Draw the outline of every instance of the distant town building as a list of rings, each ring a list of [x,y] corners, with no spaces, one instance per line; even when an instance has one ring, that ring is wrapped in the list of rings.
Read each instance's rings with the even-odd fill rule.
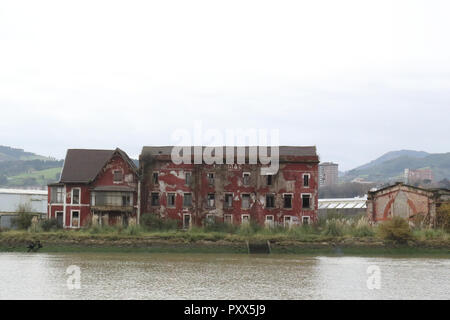
[[[338,183],[338,164],[330,162],[319,163],[319,185],[320,187],[325,186],[329,186],[334,185]]]
[[[18,209],[21,205],[30,210],[30,213],[35,213],[41,216],[45,216],[47,211],[47,190],[35,190],[13,189],[0,189],[0,228],[15,228],[12,224],[12,220],[17,214]]]
[[[407,184],[419,184],[425,182],[431,183],[434,179],[433,172],[432,170],[428,168],[420,169],[410,169],[408,168],[404,170],[404,182]]]
[[[433,225],[436,215],[436,209],[444,203],[450,203],[450,190],[446,189],[426,189],[412,186],[398,182],[394,185],[391,185],[368,193],[367,208],[367,214],[369,219],[376,222],[381,221],[388,220],[396,216],[408,219],[421,218]]]

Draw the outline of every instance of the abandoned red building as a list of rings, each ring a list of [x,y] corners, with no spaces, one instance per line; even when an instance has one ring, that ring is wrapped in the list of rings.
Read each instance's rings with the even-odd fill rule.
[[[378,190],[369,192],[367,202],[367,214],[369,219],[375,222],[387,220],[397,216],[407,219],[413,222],[416,217],[420,221],[424,221],[432,226],[436,217],[436,211],[438,207],[444,203],[450,202],[450,190],[444,189],[425,189],[408,185],[399,182],[395,184]]]
[[[138,182],[137,167],[125,152],[118,148],[113,150],[68,149],[59,183],[48,184],[48,218],[56,219],[59,226],[66,228],[77,228],[93,224],[132,224],[137,222],[137,190]]]
[[[140,189],[142,214],[152,214],[178,220],[183,227],[187,228],[193,225],[201,225],[208,221],[212,221],[239,224],[253,221],[260,224],[273,225],[277,224],[286,225],[311,223],[317,219],[318,201],[318,166],[319,160],[315,147],[279,147],[279,171],[273,175],[261,175],[262,165],[258,163],[230,164],[201,164],[187,163],[175,164],[171,159],[172,146],[165,147],[144,147],[139,160],[142,177],[142,185]],[[246,158],[248,161],[248,148],[246,148]]]

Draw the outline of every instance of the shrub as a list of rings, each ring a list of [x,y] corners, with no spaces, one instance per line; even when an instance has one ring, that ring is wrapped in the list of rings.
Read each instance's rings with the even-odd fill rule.
[[[210,222],[211,221],[207,222],[206,222],[204,226],[204,230],[208,232],[219,232],[232,233],[236,232],[237,227],[235,225],[228,223],[214,221]]]
[[[147,213],[142,215],[141,220],[140,222],[143,227],[148,230],[174,230],[178,228],[178,222],[177,220],[166,218],[168,219],[163,219],[156,215]]]
[[[41,220],[39,223],[40,228],[44,231],[47,232],[51,230],[53,230],[57,228],[57,223],[56,219],[44,219],[46,220]]]
[[[369,237],[374,236],[375,233],[372,226],[371,226],[367,217],[364,216],[359,218],[353,226],[351,234],[356,237]]]
[[[140,234],[141,233],[141,229],[140,226],[136,225],[129,225],[128,227],[123,230],[123,233],[131,236],[135,236]]]
[[[441,228],[448,232],[450,232],[450,203],[445,203],[440,206],[436,211],[436,227]]]
[[[18,228],[18,229],[22,229],[27,230],[32,224],[33,214],[25,212],[20,212],[17,216],[12,219],[12,224]]]
[[[412,239],[412,233],[409,226],[408,222],[404,219],[400,217],[394,217],[390,220],[386,221],[382,223],[378,226],[378,232],[381,238],[385,240],[391,240],[400,243],[406,243],[407,241]]]
[[[344,230],[346,222],[344,219],[333,219],[335,218],[327,220],[323,231],[323,235],[331,236],[336,237],[345,235],[344,234]]]

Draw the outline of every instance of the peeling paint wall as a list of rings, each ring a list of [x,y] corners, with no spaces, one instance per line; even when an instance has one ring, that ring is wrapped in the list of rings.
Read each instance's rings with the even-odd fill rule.
[[[418,188],[398,183],[398,184],[373,192],[369,192],[367,203],[367,216],[373,221],[381,221],[388,220],[395,216],[398,216],[407,219],[409,219],[420,216],[423,218],[428,217],[432,224],[436,214],[436,205],[445,200],[446,195],[441,196],[435,191]]]
[[[228,165],[214,165],[174,164],[167,158],[160,157],[159,159],[141,159],[141,169],[143,173],[142,213],[160,214],[161,216],[179,220],[181,225],[184,214],[191,214],[193,224],[202,225],[205,221],[207,215],[213,215],[218,222],[224,221],[224,215],[231,215],[233,223],[238,224],[242,223],[242,214],[249,214],[251,220],[264,224],[267,215],[274,215],[274,222],[283,223],[285,216],[291,216],[294,223],[300,223],[303,216],[309,216],[311,222],[317,220],[318,196],[318,161],[304,162],[296,158],[297,162],[280,163],[280,170],[273,178],[272,185],[267,185],[267,177],[260,174],[261,165],[242,164]],[[292,209],[283,208],[283,196],[287,193],[292,193]],[[301,194],[311,194],[311,208],[302,208]],[[192,207],[183,206],[183,193],[192,193]],[[266,194],[274,194],[275,200],[274,208],[266,208]],[[175,206],[169,208],[167,198],[168,193],[175,193]],[[232,194],[233,200],[231,209],[225,206],[225,194]],[[243,195],[249,195],[250,201],[250,208],[242,208]],[[209,194],[215,194],[215,207],[209,207],[207,201]],[[151,201],[152,193],[157,193],[159,197],[159,204],[153,206]],[[303,174],[309,174],[309,187],[303,187]],[[186,183],[186,172],[192,173],[192,180],[190,184]],[[244,184],[243,173],[250,173],[248,184]],[[214,184],[209,184],[208,173],[214,174]],[[158,173],[158,184],[153,183],[153,173]]]

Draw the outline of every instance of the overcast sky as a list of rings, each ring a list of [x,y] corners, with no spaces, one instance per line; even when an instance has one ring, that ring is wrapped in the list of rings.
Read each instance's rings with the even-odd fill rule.
[[[430,152],[449,152],[450,88],[450,1],[361,1],[260,1],[166,1],[34,1],[2,0],[0,7],[0,145],[7,145],[63,159],[67,148],[121,148],[136,158],[144,145],[173,145],[172,134],[177,129],[193,130],[195,120],[202,121],[204,128],[225,130],[236,128],[279,129],[281,145],[316,145],[322,160],[338,162],[341,170],[347,170],[367,162],[391,150],[412,149]]]

